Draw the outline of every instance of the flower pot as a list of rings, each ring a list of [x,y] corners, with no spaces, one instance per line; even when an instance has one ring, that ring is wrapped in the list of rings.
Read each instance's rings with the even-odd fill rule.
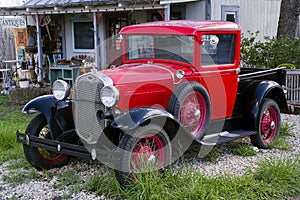
[[[28,88],[29,86],[29,81],[27,80],[23,80],[25,81],[19,81],[19,84],[20,88]]]

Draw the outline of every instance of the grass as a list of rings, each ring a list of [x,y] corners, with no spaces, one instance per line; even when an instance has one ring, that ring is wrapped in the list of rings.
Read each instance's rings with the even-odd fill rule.
[[[241,143],[236,143],[230,147],[234,148],[233,149],[233,154],[236,155],[242,156],[244,157],[253,156],[257,155],[257,153],[252,146],[247,145],[249,144]]]
[[[0,95],[0,148],[0,152],[5,152],[4,154],[0,154],[0,164],[4,162],[8,161],[12,159],[17,159],[24,158],[24,156],[21,144],[16,142],[16,130],[25,131],[26,127],[33,116],[31,115],[26,115],[21,113],[22,106],[18,105],[12,105],[8,100],[7,96]]]
[[[284,150],[290,150],[292,148],[289,144],[286,137],[290,136],[294,136],[293,132],[294,124],[290,125],[286,122],[281,124],[279,136],[270,144],[270,147],[273,148]]]
[[[86,191],[92,191],[98,194],[105,194],[106,197],[116,199],[179,199],[206,199],[210,200],[219,199],[282,199],[287,196],[296,195],[300,193],[300,160],[276,160],[268,159],[259,163],[258,169],[253,172],[249,171],[244,175],[239,177],[226,174],[222,176],[213,178],[208,178],[199,172],[193,169],[184,170],[180,170],[174,173],[169,170],[162,174],[154,172],[146,176],[137,176],[138,182],[131,185],[123,190],[118,184],[115,178],[113,178],[113,172],[106,174],[98,174],[92,177],[86,182],[85,187]]]

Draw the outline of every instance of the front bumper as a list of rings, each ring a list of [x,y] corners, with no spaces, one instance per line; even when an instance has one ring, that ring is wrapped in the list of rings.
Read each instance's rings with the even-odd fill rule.
[[[110,149],[102,149],[96,146],[86,146],[68,143],[55,140],[48,139],[42,138],[38,138],[38,137],[17,131],[16,133],[17,137],[17,142],[24,144],[22,145],[27,145],[32,147],[44,149],[55,153],[68,155],[87,159],[96,160],[96,159],[103,163],[114,166],[118,165],[120,160],[121,154],[116,148],[116,150]]]

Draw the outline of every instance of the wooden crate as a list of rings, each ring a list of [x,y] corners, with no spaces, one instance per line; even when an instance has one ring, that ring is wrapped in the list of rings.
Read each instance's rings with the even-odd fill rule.
[[[300,105],[300,69],[286,69],[285,85],[284,88],[287,91],[286,96],[288,103],[294,105]]]

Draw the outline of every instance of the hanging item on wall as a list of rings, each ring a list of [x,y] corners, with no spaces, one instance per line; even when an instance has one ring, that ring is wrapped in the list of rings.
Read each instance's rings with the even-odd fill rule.
[[[42,27],[46,26],[46,29],[50,40],[52,40],[52,39],[49,29],[48,25],[49,25],[51,21],[51,17],[49,15],[45,15],[42,20],[41,24],[41,28]]]

